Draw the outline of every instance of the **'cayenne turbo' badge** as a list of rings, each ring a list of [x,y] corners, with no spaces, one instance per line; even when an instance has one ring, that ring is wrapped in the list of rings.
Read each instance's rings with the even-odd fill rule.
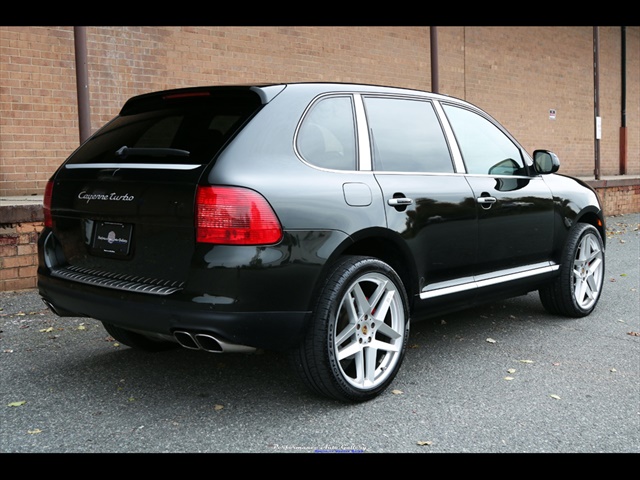
[[[90,193],[83,191],[78,194],[78,199],[85,201],[87,204],[92,201],[108,201],[127,202],[132,202],[135,198],[134,196],[127,193],[121,194],[115,192],[107,193]]]

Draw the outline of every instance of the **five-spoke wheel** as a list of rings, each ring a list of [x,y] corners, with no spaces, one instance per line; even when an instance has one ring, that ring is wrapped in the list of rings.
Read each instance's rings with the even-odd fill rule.
[[[561,260],[560,274],[555,282],[540,289],[540,297],[544,307],[551,313],[575,317],[587,316],[595,307],[601,295],[603,285],[605,262],[603,241],[598,231],[591,224],[579,223],[573,227],[568,236]]]
[[[402,281],[390,266],[376,259],[365,257],[346,257],[334,265],[318,297],[311,324],[301,345],[293,353],[294,365],[307,385],[321,394],[344,401],[364,401],[374,397],[386,389],[398,372],[404,356],[409,332],[409,315],[407,297]]]

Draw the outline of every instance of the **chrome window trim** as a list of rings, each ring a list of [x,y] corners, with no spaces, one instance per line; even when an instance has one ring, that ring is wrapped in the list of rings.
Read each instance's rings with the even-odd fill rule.
[[[442,126],[453,158],[455,173],[467,174],[467,173],[457,141],[447,117],[439,100],[433,99],[433,104]]]
[[[96,163],[92,164],[68,164],[64,167],[71,170],[76,169],[143,169],[166,170],[193,170],[202,166],[199,164],[160,164],[130,163]]]
[[[372,164],[371,149],[368,126],[362,95],[359,93],[354,93],[353,97],[355,109],[356,121],[356,127],[358,154],[358,171],[372,171]]]

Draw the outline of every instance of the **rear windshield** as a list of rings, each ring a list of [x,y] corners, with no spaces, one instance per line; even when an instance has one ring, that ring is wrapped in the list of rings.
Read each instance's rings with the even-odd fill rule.
[[[222,146],[261,106],[258,97],[252,94],[245,96],[220,96],[189,98],[167,102],[160,100],[145,104],[146,108],[124,109],[119,116],[102,128],[71,157],[67,164],[151,163],[156,164],[202,164],[207,162],[219,151]]]

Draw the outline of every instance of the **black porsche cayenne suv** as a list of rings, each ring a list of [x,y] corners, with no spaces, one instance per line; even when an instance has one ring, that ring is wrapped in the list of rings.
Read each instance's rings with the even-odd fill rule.
[[[249,352],[256,349],[287,350],[294,367],[308,387],[319,394],[344,401],[366,401],[381,393],[393,380],[403,362],[411,320],[537,290],[546,310],[572,318],[588,315],[597,304],[603,287],[605,232],[603,212],[595,192],[579,180],[556,174],[560,164],[554,153],[538,149],[531,157],[503,127],[476,106],[452,97],[405,89],[353,84],[302,83],[246,86],[220,86],[169,90],[132,97],[124,104],[119,115],[89,138],[60,166],[47,185],[44,202],[45,226],[39,239],[38,289],[45,302],[60,316],[86,316],[100,320],[112,338],[131,347],[155,351],[178,345],[213,352]]]

